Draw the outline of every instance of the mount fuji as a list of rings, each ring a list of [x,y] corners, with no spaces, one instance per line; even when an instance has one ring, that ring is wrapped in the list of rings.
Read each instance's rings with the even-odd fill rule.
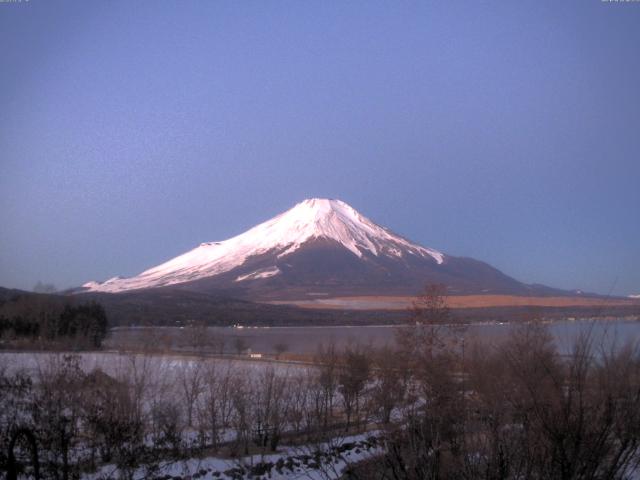
[[[487,264],[470,258],[456,257],[414,243],[373,222],[341,200],[315,198],[302,201],[289,210],[239,235],[224,241],[203,243],[194,249],[132,277],[127,278],[115,277],[100,283],[93,281],[84,284],[79,291],[115,293],[169,287],[207,293],[224,294],[253,299],[283,299],[349,295],[414,295],[427,283],[440,283],[447,286],[451,294],[557,295],[570,293],[538,285],[529,285],[519,282]]]

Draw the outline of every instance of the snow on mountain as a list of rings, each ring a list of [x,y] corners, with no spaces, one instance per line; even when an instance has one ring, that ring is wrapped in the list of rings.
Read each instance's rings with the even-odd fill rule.
[[[369,220],[347,204],[339,200],[314,198],[305,200],[287,211],[237,236],[224,241],[204,243],[188,252],[130,278],[115,277],[101,283],[92,281],[82,285],[86,291],[118,292],[177,284],[222,274],[242,265],[251,257],[275,251],[279,259],[294,252],[310,240],[317,239],[333,240],[360,258],[366,255],[381,257],[402,258],[408,256],[414,256],[429,259],[439,265],[443,263],[445,256],[441,252],[414,244]],[[275,265],[236,278],[235,282],[275,276],[281,273]]]
[[[627,297],[634,299],[640,299],[640,294],[636,294],[638,295],[630,295]]]
[[[271,268],[261,269],[253,272],[249,274],[243,275],[238,276],[235,281],[238,282],[246,280],[250,280],[262,278],[268,278],[276,275],[282,272],[280,270],[278,267],[269,267]]]

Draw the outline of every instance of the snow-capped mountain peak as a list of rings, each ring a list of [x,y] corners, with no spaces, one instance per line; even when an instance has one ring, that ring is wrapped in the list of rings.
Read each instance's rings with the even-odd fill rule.
[[[416,245],[369,220],[343,201],[332,199],[313,198],[302,201],[289,210],[237,236],[224,241],[203,243],[194,249],[188,252],[130,278],[115,277],[102,283],[89,282],[82,286],[87,290],[113,292],[162,286],[188,282],[225,273],[244,264],[249,258],[269,253],[275,253],[278,259],[285,257],[314,239],[322,239],[336,242],[360,258],[366,255],[393,257],[416,256],[431,260],[437,264],[443,264],[444,255],[438,251]],[[238,276],[236,281],[271,277],[279,274],[280,270],[274,265],[262,271]]]
[[[295,250],[306,241],[312,238],[324,238],[337,241],[360,258],[366,250],[374,255],[384,254],[400,256],[407,250],[415,254],[430,255],[439,263],[443,261],[442,253],[418,246],[390,232],[362,215],[349,205],[342,201],[334,199],[313,198],[305,200],[286,212],[248,231],[247,234],[254,231],[268,233],[274,243],[289,246],[281,255],[282,256]]]

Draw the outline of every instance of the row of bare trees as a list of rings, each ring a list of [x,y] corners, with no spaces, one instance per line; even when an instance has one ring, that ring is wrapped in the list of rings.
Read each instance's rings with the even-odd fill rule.
[[[315,445],[332,437],[368,430],[383,432],[385,451],[349,471],[353,478],[408,479],[437,478],[551,478],[574,479],[623,478],[636,467],[640,442],[640,357],[634,347],[601,350],[587,334],[579,340],[569,354],[560,355],[544,327],[531,325],[516,329],[509,340],[497,346],[475,345],[468,347],[464,361],[460,347],[452,347],[445,336],[421,345],[443,345],[415,350],[412,343],[372,352],[354,348],[339,352],[330,347],[319,351],[317,367],[242,366],[232,362],[195,359],[161,363],[156,356],[142,355],[125,357],[117,368],[87,370],[78,356],[51,355],[34,374],[5,371],[0,376],[0,463],[7,470],[12,452],[14,464],[33,472],[33,449],[28,435],[17,435],[27,430],[36,440],[42,478],[73,478],[107,464],[126,478],[142,468],[150,475],[163,463],[206,451],[232,456],[274,451],[284,439],[291,443]]]
[[[397,349],[384,355],[391,360],[386,366],[380,361],[373,390],[377,405],[385,415],[380,419],[386,445],[384,452],[349,470],[348,478],[408,480],[433,479],[633,479],[640,466],[640,351],[637,343],[615,344],[595,334],[594,325],[584,324],[569,350],[560,352],[547,326],[533,320],[513,327],[507,339],[494,345],[472,340],[464,325],[456,325],[448,314],[445,297],[439,287],[430,287],[414,306],[414,326],[397,330]]]
[[[319,351],[317,367],[250,363],[194,357],[165,357],[148,354],[113,356],[107,355],[101,369],[92,364],[89,355],[41,354],[36,368],[29,371],[4,366],[0,372],[0,468],[9,468],[9,447],[17,432],[26,429],[37,439],[40,471],[44,478],[73,478],[107,464],[126,477],[143,468],[151,475],[161,463],[208,451],[234,456],[275,451],[284,437],[297,442],[322,440],[331,435],[366,425],[370,403],[365,397],[372,379],[370,359],[366,352],[353,349],[341,353],[330,347]],[[18,444],[15,448],[16,462],[33,471],[29,445]]]
[[[461,349],[443,348],[426,348],[421,352],[414,352],[408,361],[396,352],[395,361],[404,364],[395,372],[392,365],[379,369],[372,396],[382,415],[379,426],[383,429],[386,446],[384,453],[352,469],[349,474],[350,478],[413,480],[426,479],[625,479],[638,470],[640,447],[640,352],[632,345],[616,348],[605,348],[588,332],[578,338],[569,353],[559,354],[547,329],[538,325],[527,325],[515,329],[508,340],[498,346],[474,345],[463,362]]]

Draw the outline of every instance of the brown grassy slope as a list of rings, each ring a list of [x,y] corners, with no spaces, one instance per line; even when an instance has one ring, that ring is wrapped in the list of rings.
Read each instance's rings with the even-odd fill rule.
[[[503,307],[595,307],[604,308],[616,306],[640,306],[640,300],[635,299],[615,298],[610,299],[593,297],[530,297],[507,295],[465,295],[461,296],[448,296],[448,306],[453,309],[470,308]],[[274,304],[290,304],[306,308],[340,309],[367,310],[371,309],[394,310],[402,310],[410,307],[414,297],[404,296],[354,296],[295,301],[282,301],[268,302]]]

